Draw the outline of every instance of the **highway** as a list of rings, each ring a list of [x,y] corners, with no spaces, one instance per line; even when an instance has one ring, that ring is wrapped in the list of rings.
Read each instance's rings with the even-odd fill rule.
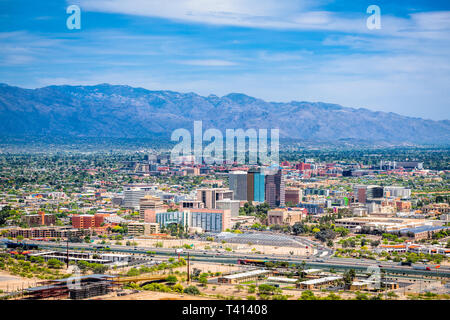
[[[430,271],[413,269],[413,267],[407,266],[401,266],[397,263],[391,262],[382,262],[365,259],[343,258],[332,258],[334,257],[321,258],[323,250],[318,252],[315,256],[291,256],[274,254],[266,255],[246,254],[230,252],[212,252],[212,251],[190,249],[182,251],[181,256],[186,257],[188,252],[192,261],[206,261],[218,263],[232,264],[236,264],[238,259],[252,259],[269,260],[275,262],[279,262],[283,261],[292,264],[301,264],[305,261],[305,266],[309,268],[319,268],[341,270],[355,269],[356,271],[365,272],[369,266],[376,266],[388,274],[427,276],[438,276],[444,278],[450,278],[450,267],[443,267]],[[114,245],[110,245],[108,252],[116,252],[132,254],[146,254],[150,251],[158,255],[169,256],[176,256],[176,249],[170,248],[138,247],[134,247]],[[42,249],[66,250],[66,243],[56,243],[36,241],[27,241],[26,243],[36,244]],[[96,244],[74,243],[69,243],[70,250],[89,250],[96,251],[100,245]]]

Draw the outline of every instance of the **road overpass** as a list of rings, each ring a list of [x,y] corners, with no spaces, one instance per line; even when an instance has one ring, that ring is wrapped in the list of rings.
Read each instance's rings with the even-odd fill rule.
[[[231,252],[221,253],[212,253],[200,250],[188,249],[191,261],[202,261],[229,264],[236,264],[238,259],[256,259],[269,260],[275,262],[287,262],[291,264],[301,265],[304,261],[306,267],[340,270],[345,270],[354,269],[360,272],[366,271],[369,266],[377,266],[387,274],[410,275],[446,278],[450,278],[450,267],[442,267],[433,271],[417,270],[409,266],[401,266],[392,262],[383,262],[365,259],[335,258],[320,259],[301,256],[271,255],[245,255]],[[165,248],[132,247],[124,246],[110,245],[108,252],[119,252],[123,253],[145,255],[150,251],[158,255],[167,256],[176,256],[175,249]],[[34,241],[26,241],[29,243],[36,243],[40,248],[47,249],[51,249],[66,250],[66,243],[54,243]],[[69,243],[70,250],[85,250],[98,251],[98,245],[78,243]],[[180,255],[185,258],[187,257],[186,250]]]

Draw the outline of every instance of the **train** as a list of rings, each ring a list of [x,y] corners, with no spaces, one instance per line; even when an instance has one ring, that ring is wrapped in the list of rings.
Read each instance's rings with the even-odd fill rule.
[[[271,261],[267,260],[263,260],[247,259],[238,259],[237,264],[243,265],[247,265],[262,266],[262,267],[266,266],[266,263]]]
[[[268,267],[269,264],[272,264],[272,266],[277,267],[287,267],[289,266],[289,262],[285,261],[264,260],[246,259],[238,259],[237,264],[244,265],[250,265],[262,267]]]

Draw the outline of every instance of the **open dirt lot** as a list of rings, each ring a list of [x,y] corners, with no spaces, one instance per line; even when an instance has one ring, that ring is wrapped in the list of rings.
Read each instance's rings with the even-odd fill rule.
[[[100,297],[94,299],[96,300],[210,300],[213,298],[199,296],[185,295],[171,293],[167,293],[148,291],[141,291],[143,292],[128,294],[130,295],[118,296],[114,293]]]
[[[214,250],[224,251],[228,248],[232,249],[234,252],[246,254],[251,254],[259,251],[261,255],[276,254],[296,255],[303,255],[312,254],[311,250],[295,247],[284,247],[263,245],[226,243],[224,244],[215,242],[192,240],[187,239],[177,240],[167,240],[145,239],[134,239],[138,246],[151,247],[156,247],[156,243],[162,243],[164,248],[170,248],[181,247],[185,245],[193,245],[193,249],[201,250],[216,251]]]
[[[11,292],[15,291],[22,290],[22,288],[26,288],[34,286],[38,283],[38,280],[31,279],[14,276],[4,271],[0,271],[0,289],[4,292]]]

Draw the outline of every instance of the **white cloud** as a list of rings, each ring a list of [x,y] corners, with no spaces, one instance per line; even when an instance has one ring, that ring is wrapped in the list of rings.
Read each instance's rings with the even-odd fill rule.
[[[366,14],[363,12],[355,18],[343,18],[332,12],[317,10],[317,6],[324,1],[314,1],[310,0],[296,1],[262,0],[135,0],[124,1],[120,0],[79,0],[78,3],[82,10],[133,15],[162,18],[193,23],[212,24],[216,25],[282,29],[315,30],[359,31],[364,32],[366,28]]]
[[[286,14],[286,12],[296,12],[311,6],[312,0],[294,1],[256,0],[172,0],[168,1],[164,0],[130,0],[126,1],[116,0],[79,0],[78,3],[82,9],[105,12],[109,12],[129,14],[177,19],[191,21],[203,21],[207,18],[209,22],[214,22],[228,24],[235,24],[238,20],[253,17],[264,17],[281,16]]]
[[[0,59],[0,65],[5,66],[12,66],[27,65],[32,62],[34,61],[33,57],[26,55],[6,55]]]
[[[331,31],[390,36],[422,38],[447,38],[450,27],[450,11],[412,13],[408,18],[401,18],[385,14],[381,15],[382,28],[378,30],[369,30],[366,26],[366,21],[369,16],[366,12],[347,14],[321,10],[320,5],[327,1],[322,0],[318,1],[307,0],[297,1],[262,0],[126,0],[77,0],[82,10],[143,16],[161,18],[192,23],[274,29]]]
[[[182,60],[176,61],[177,63],[182,64],[196,66],[209,66],[213,67],[224,66],[233,66],[238,64],[230,61],[221,60],[207,59],[199,59],[197,60]]]

